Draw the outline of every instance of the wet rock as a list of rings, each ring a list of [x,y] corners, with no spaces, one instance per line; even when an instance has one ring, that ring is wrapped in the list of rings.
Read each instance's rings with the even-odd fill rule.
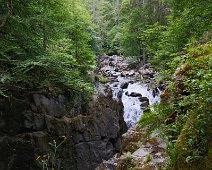
[[[150,78],[154,78],[154,73],[151,73],[149,74]]]
[[[145,108],[149,106],[149,102],[147,101],[143,101],[144,102],[141,102],[140,106],[142,107],[140,108]]]
[[[139,97],[143,96],[139,93],[133,92],[132,93],[131,92],[129,96],[134,97]]]
[[[164,85],[162,84],[161,83],[158,87],[160,91],[163,91],[164,89]]]
[[[139,97],[139,101],[142,102],[146,101],[149,102],[149,99],[146,97]]]
[[[113,87],[118,87],[118,83],[114,83]]]
[[[127,88],[129,84],[129,82],[123,82],[120,86],[121,89],[127,89]]]
[[[117,67],[113,70],[116,72],[120,71],[119,70]]]
[[[158,95],[159,95],[159,91],[158,88],[154,88],[152,92],[152,94],[154,98]]]
[[[117,98],[120,99],[122,98],[123,91],[124,90],[120,89],[117,94]]]

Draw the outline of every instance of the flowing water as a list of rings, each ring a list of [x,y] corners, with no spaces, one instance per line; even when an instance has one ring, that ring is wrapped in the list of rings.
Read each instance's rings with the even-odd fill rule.
[[[101,60],[100,63],[100,69],[103,75],[106,75],[109,79],[110,81],[105,85],[112,89],[113,97],[113,98],[122,100],[122,102],[124,106],[124,118],[128,126],[129,127],[130,127],[137,122],[143,112],[144,108],[145,108],[149,105],[159,102],[159,95],[155,95],[153,97],[153,92],[155,89],[148,88],[149,84],[143,82],[143,81],[139,80],[140,74],[138,70],[130,68],[128,62],[121,57],[117,56],[113,56],[111,57],[107,56]],[[150,69],[148,68],[147,70],[143,69],[142,72],[150,73]],[[150,81],[150,76],[148,75],[147,74],[148,78]],[[159,90],[156,89],[158,93],[159,94]],[[130,95],[133,94],[134,92],[134,95]],[[144,100],[146,101],[141,101]]]
[[[149,105],[159,102],[159,95],[153,96],[153,89],[150,89],[147,84],[144,83],[140,81],[136,81],[134,76],[128,77],[122,77],[119,75],[116,79],[116,81],[110,82],[108,84],[111,89],[112,89],[113,93],[113,98],[119,98],[121,99],[124,106],[124,118],[129,128],[131,126],[137,122],[143,112],[144,108],[145,107],[141,107],[141,103],[142,103],[139,99],[142,95],[142,97],[147,97],[149,100]],[[127,88],[123,89],[121,87],[122,83],[123,85],[124,83],[128,83],[128,84]],[[135,97],[131,96],[132,93],[140,94],[141,96]]]
[[[157,166],[165,163],[165,159],[166,155],[165,150],[166,146],[164,141],[157,137],[157,132],[153,132],[149,137],[149,140],[141,142],[138,137],[136,143],[134,140],[136,135],[140,134],[142,136],[146,132],[142,130],[137,130],[135,124],[139,119],[143,113],[145,108],[154,103],[160,102],[159,93],[160,95],[160,90],[152,86],[153,75],[155,74],[153,70],[148,66],[145,68],[144,66],[139,69],[134,69],[122,58],[118,56],[113,56],[111,57],[107,56],[101,60],[100,65],[100,71],[103,75],[108,77],[109,81],[106,85],[99,84],[97,89],[99,93],[107,94],[108,89],[112,89],[112,95],[115,100],[121,100],[123,104],[124,108],[124,119],[130,129],[123,136],[123,148],[127,145],[135,144],[138,149],[131,153],[134,160],[142,164],[139,166],[144,169],[148,167],[154,170],[158,170]],[[126,158],[124,154],[119,158],[114,155],[110,160],[104,160],[100,167],[105,170],[113,170],[117,163],[119,159],[122,160]],[[144,162],[149,154],[151,158],[150,162]],[[130,144],[131,139],[132,143]]]

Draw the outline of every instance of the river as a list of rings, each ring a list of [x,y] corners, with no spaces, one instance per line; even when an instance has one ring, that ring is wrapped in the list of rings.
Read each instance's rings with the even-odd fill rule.
[[[161,87],[157,88],[155,85],[155,81],[154,78],[157,73],[153,70],[149,64],[139,67],[135,64],[129,64],[129,61],[119,56],[105,56],[100,59],[98,66],[99,68],[99,73],[108,78],[108,82],[103,85],[98,83],[98,92],[105,93],[105,94],[110,92],[114,100],[122,101],[124,108],[124,119],[127,124],[128,128],[128,132],[123,135],[122,145],[123,149],[121,155],[114,155],[114,157],[109,160],[105,160],[96,170],[113,170],[118,167],[118,169],[128,169],[129,159],[133,162],[137,162],[136,168],[144,168],[154,170],[158,170],[158,166],[165,164],[165,160],[166,154],[165,150],[166,146],[164,141],[158,136],[158,132],[153,132],[146,141],[143,137],[145,132],[145,128],[138,130],[136,123],[141,117],[145,109],[149,106],[158,102],[160,102],[160,93]],[[149,159],[149,161],[145,160]]]

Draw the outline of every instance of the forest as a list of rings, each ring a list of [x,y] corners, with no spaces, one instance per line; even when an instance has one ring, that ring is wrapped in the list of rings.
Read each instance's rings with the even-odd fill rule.
[[[78,140],[77,133],[82,129],[81,124],[88,124],[88,129],[97,126],[101,126],[107,121],[105,117],[98,125],[94,125],[97,118],[91,118],[93,114],[97,112],[94,107],[100,106],[99,111],[103,114],[110,106],[112,111],[118,111],[117,107],[110,103],[113,99],[109,99],[109,106],[103,106],[108,102],[102,98],[98,105],[89,104],[96,92],[96,84],[100,83],[105,84],[109,82],[108,77],[98,71],[101,59],[106,56],[114,60],[117,55],[130,62],[130,67],[135,70],[149,64],[154,71],[154,81],[155,87],[164,86],[159,95],[160,101],[145,108],[136,124],[141,129],[145,129],[145,134],[138,140],[145,140],[156,130],[166,143],[166,162],[153,170],[211,170],[212,166],[212,36],[212,0],[45,0],[0,0],[0,137],[0,169],[5,170],[54,169],[93,170],[104,160],[104,156],[93,165],[91,160],[92,166],[81,167],[76,162],[81,159],[76,156],[80,151],[78,144],[83,141],[89,142],[96,141],[91,136],[97,132],[89,131],[89,140],[85,137]],[[39,157],[41,164],[37,163],[36,157],[38,152],[44,154],[43,146],[48,144],[48,140],[55,140],[62,135],[67,135],[59,145],[55,147],[54,157],[49,156],[47,160]],[[116,167],[117,170],[152,170],[144,167],[138,167],[130,158]],[[108,140],[115,147],[120,135]],[[35,136],[41,131],[47,133],[45,137]],[[147,154],[145,163],[151,163],[151,156]],[[27,154],[22,159],[31,163],[25,165],[21,160],[22,154]],[[105,134],[100,137],[97,141],[105,141]],[[114,149],[113,154],[106,158],[112,157],[120,149]],[[74,139],[69,139],[69,129]],[[33,111],[32,103],[38,103]],[[66,155],[56,157],[60,152]],[[65,128],[68,132],[57,130]],[[29,116],[28,112],[33,112],[33,116]],[[67,148],[72,151],[65,153]],[[25,119],[33,125],[27,124]],[[111,125],[114,131],[116,126]],[[40,95],[37,100],[35,95]],[[81,135],[86,130],[81,130]],[[64,102],[61,106],[58,102]],[[92,150],[90,144],[88,150]],[[27,149],[29,145],[32,150]],[[15,146],[17,151],[13,152]],[[40,122],[44,122],[41,127]]]

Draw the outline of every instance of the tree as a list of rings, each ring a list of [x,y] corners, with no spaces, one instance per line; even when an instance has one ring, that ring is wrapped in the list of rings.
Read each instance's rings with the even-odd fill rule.
[[[167,14],[167,5],[159,0],[151,0],[145,1],[147,0],[139,1],[135,0],[131,1],[127,0],[122,1],[121,12],[121,22],[120,24],[122,36],[121,37],[121,50],[120,48],[121,53],[122,53],[127,56],[135,56],[143,60],[143,63],[145,63],[147,59],[147,54],[145,44],[140,37],[143,33],[148,27],[148,25],[152,25],[157,22],[163,24],[167,23],[166,22],[165,17]]]
[[[17,0],[2,2],[0,8],[2,12],[1,14],[0,45],[0,63],[1,69],[0,86],[2,94],[4,90],[17,89],[35,90],[44,89],[48,90],[63,89],[69,89],[79,91],[91,91],[92,88],[91,79],[88,72],[94,67],[94,58],[89,43],[93,26],[89,14],[80,2],[76,0],[52,0],[48,1],[40,0],[24,1],[21,3]]]

